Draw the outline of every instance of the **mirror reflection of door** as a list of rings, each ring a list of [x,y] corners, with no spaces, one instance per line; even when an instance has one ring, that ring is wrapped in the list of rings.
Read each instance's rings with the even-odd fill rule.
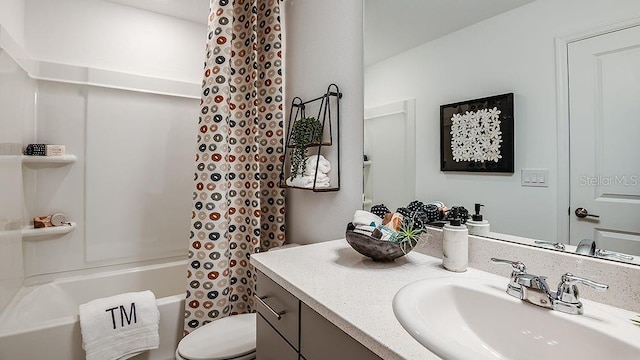
[[[415,99],[412,99],[364,109],[364,153],[368,159],[364,164],[364,197],[363,208],[368,211],[372,205],[384,204],[392,211],[404,206],[415,199]]]
[[[640,256],[640,25],[573,42],[568,44],[568,59],[570,155],[570,196],[569,223],[570,243],[576,245],[583,239],[594,239],[598,248]]]

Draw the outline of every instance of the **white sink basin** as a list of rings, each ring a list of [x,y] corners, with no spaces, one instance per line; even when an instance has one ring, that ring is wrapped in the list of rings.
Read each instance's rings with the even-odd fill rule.
[[[437,278],[414,282],[402,288],[396,295],[393,302],[394,313],[404,328],[424,346],[437,355],[445,359],[512,359],[517,360],[538,359],[570,359],[583,360],[594,359],[640,360],[640,327],[630,324],[631,312],[584,300],[585,315],[571,315],[545,309],[524,302],[506,294],[505,290],[508,280],[503,283],[496,283],[486,280],[463,278]]]

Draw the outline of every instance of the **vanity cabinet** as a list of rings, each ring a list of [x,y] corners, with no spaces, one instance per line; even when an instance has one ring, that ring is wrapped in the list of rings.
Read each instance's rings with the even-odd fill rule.
[[[299,353],[277,332],[263,316],[259,315],[257,317],[257,330],[256,353],[257,359],[264,360],[298,360]]]
[[[256,351],[257,359],[264,360],[276,359],[281,360],[297,359],[312,360],[356,360],[381,359],[377,355],[334,325],[261,272],[258,272],[257,295],[260,299],[257,303],[258,318],[257,323],[257,347]]]
[[[288,359],[287,355],[293,351],[296,360],[299,349],[299,317],[300,301],[279,285],[263,274],[258,271],[258,278],[256,306],[258,314],[257,341],[257,352],[256,354],[258,359]],[[278,338],[277,343],[271,340]]]

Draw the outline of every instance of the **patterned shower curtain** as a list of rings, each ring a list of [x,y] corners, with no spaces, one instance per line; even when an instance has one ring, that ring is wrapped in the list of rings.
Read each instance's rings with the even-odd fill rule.
[[[184,335],[217,318],[253,311],[256,275],[249,263],[249,255],[284,244],[284,190],[277,186],[283,151],[283,91],[280,4],[278,0],[211,0],[204,74],[202,84],[201,103],[191,225]]]

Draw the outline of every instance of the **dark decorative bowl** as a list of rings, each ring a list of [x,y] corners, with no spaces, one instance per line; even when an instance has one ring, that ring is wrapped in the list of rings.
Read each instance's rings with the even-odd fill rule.
[[[405,255],[399,244],[381,240],[373,237],[354,232],[355,226],[351,223],[347,224],[346,239],[350,246],[359,253],[376,261],[381,262],[388,262]],[[411,251],[413,247],[405,249],[407,253]]]

